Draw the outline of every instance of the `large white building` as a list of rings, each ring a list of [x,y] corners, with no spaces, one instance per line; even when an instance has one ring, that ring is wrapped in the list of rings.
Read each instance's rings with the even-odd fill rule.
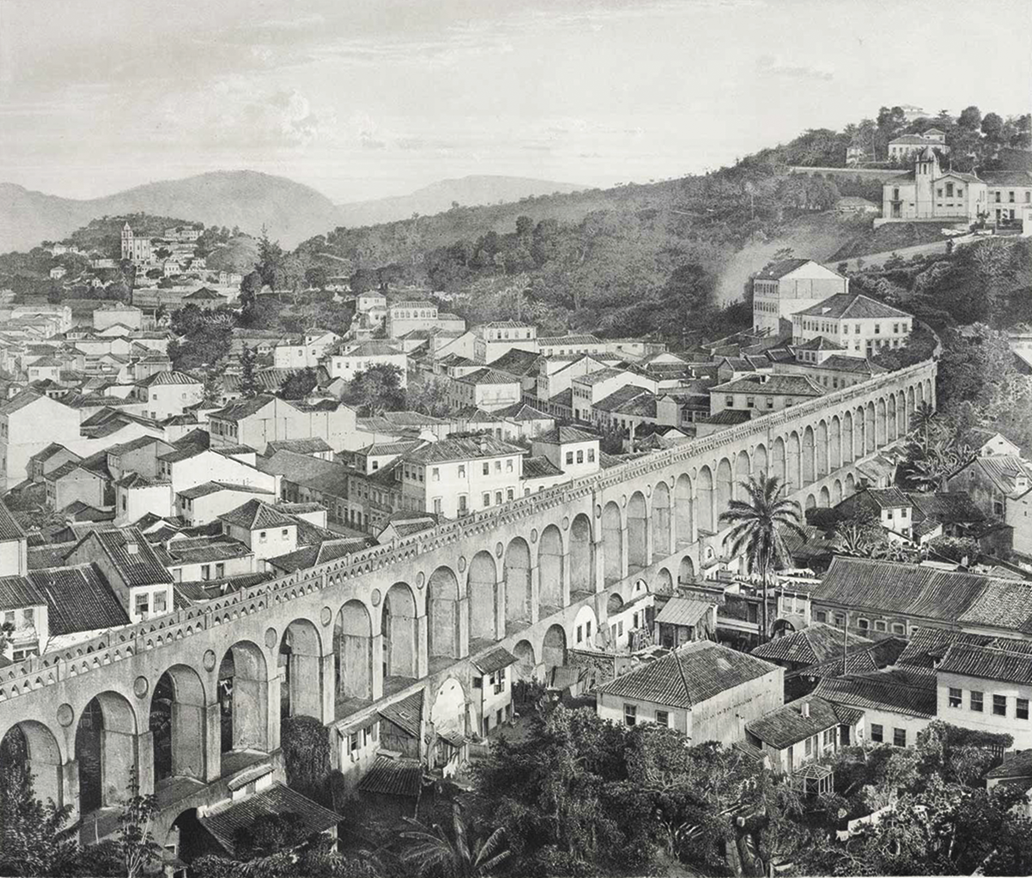
[[[792,316],[807,307],[835,295],[849,293],[849,279],[810,259],[788,259],[771,264],[758,273],[753,280],[753,328],[755,332],[775,337],[787,332]]]
[[[795,346],[820,338],[833,342],[841,347],[841,355],[862,358],[875,356],[883,350],[898,348],[905,344],[911,333],[913,319],[910,314],[860,294],[833,296],[793,315],[792,320],[792,341]]]

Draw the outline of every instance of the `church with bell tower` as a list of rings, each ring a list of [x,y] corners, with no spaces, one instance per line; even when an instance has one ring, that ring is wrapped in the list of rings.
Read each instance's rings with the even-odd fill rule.
[[[150,239],[136,237],[128,221],[126,221],[121,232],[121,259],[130,261],[134,263],[148,263],[152,261],[152,244]]]

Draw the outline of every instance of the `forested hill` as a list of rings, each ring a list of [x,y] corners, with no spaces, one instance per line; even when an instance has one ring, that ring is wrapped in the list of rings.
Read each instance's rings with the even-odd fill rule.
[[[857,228],[826,213],[841,192],[825,180],[783,176],[786,169],[769,162],[742,163],[707,176],[525,199],[511,204],[456,208],[437,215],[376,226],[337,230],[305,242],[297,251],[307,265],[318,264],[331,274],[352,275],[353,286],[376,284],[386,279],[429,285],[433,290],[472,294],[455,308],[476,321],[511,315],[513,306],[551,332],[572,329],[614,334],[676,332],[716,306],[741,296],[749,266],[737,266],[730,281],[724,277],[737,252],[749,243],[761,265],[783,247],[793,247],[797,255],[825,259],[849,240]],[[799,251],[800,242],[815,242],[815,250]],[[845,183],[843,194],[857,194]],[[525,294],[514,305],[513,294]]]
[[[875,120],[863,120],[840,131],[810,130],[786,144],[765,149],[706,176],[534,197],[503,205],[454,208],[443,213],[375,226],[338,229],[304,242],[297,251],[306,267],[351,278],[353,287],[402,283],[428,285],[432,290],[461,294],[453,308],[474,321],[522,315],[550,331],[587,330],[608,334],[657,333],[673,339],[684,336],[686,328],[713,325],[724,329],[729,315],[718,315],[716,310],[742,297],[750,275],[779,253],[827,261],[865,235],[870,219],[844,220],[831,209],[841,195],[854,195],[880,202],[880,182],[847,177],[830,180],[787,173],[792,165],[844,165],[846,146],[863,141],[878,156],[892,137],[934,126],[945,132],[947,141],[982,168],[1026,158],[1032,122],[1028,116],[1005,118],[970,106],[958,115],[906,121],[902,109],[883,107]]]

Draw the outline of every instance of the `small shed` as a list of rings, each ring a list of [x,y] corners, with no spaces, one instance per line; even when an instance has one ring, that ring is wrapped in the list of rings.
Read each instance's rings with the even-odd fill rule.
[[[671,597],[655,619],[655,641],[664,647],[675,648],[689,642],[710,639],[716,629],[716,604],[692,598]]]

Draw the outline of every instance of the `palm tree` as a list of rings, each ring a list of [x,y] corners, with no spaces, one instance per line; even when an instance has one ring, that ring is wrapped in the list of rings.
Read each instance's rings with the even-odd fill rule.
[[[762,586],[762,606],[760,643],[766,642],[768,634],[767,603],[770,574],[790,557],[785,543],[782,528],[798,534],[804,540],[808,537],[800,524],[802,512],[798,503],[785,497],[785,488],[777,477],[768,477],[765,473],[758,479],[752,477],[740,483],[748,495],[748,500],[732,500],[727,510],[721,513],[719,522],[733,525],[723,541],[734,555],[745,555],[748,572],[760,571]]]
[[[471,850],[467,838],[467,830],[459,807],[456,803],[453,807],[453,838],[437,823],[431,828],[412,818],[405,818],[412,829],[401,834],[402,838],[415,842],[401,855],[402,862],[407,865],[414,865],[419,875],[431,873],[443,875],[449,878],[483,878],[510,855],[509,850],[500,850],[504,830],[500,826],[485,839],[479,838]]]

